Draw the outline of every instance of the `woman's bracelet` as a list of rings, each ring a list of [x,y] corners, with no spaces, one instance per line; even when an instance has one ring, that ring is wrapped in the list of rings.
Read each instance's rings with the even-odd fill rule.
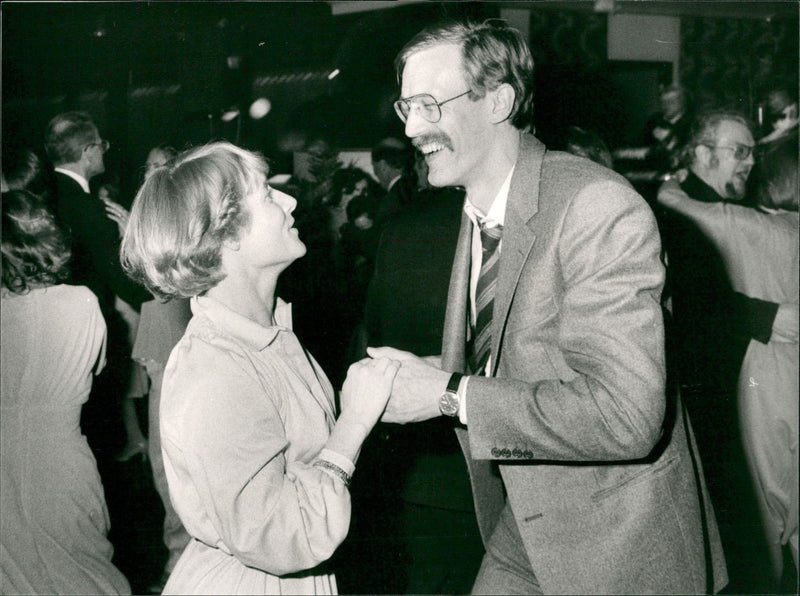
[[[329,461],[323,459],[319,459],[314,462],[313,466],[321,469],[330,475],[339,479],[347,488],[350,485],[352,478],[347,472],[337,465]]]

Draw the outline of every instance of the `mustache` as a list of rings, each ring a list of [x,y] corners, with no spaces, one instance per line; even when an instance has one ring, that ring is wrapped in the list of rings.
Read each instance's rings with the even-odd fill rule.
[[[448,135],[442,133],[430,133],[414,139],[413,144],[419,151],[423,145],[431,143],[437,143],[442,145],[451,150],[453,149],[452,142]]]

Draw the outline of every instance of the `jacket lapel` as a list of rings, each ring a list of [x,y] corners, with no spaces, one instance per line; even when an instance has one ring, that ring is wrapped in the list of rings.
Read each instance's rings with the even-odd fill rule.
[[[467,338],[469,298],[469,285],[472,233],[472,224],[468,216],[462,210],[461,224],[450,281],[443,334],[442,359],[442,368],[447,371],[454,372],[466,372],[466,346]]]
[[[536,237],[531,221],[538,210],[540,180],[545,147],[540,141],[531,135],[522,135],[519,155],[509,190],[501,250],[500,266],[494,304],[492,327],[492,375],[496,370],[500,344],[510,308],[523,267],[534,245]]]

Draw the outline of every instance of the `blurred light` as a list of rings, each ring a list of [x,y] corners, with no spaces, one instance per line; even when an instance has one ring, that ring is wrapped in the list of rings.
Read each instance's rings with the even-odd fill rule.
[[[261,97],[263,98],[256,99],[251,105],[249,109],[249,114],[252,118],[257,120],[262,118],[270,112],[271,108],[271,103],[268,99]]]
[[[240,115],[240,111],[235,108],[226,111],[222,114],[221,119],[224,122],[230,122],[236,118]]]
[[[614,13],[616,10],[616,0],[594,0],[594,11],[600,13]]]
[[[337,68],[338,69],[334,69],[328,76],[328,80],[332,80],[333,79],[340,74],[340,70]]]
[[[242,56],[238,55],[231,55],[226,58],[228,69],[236,69],[240,68],[242,60]]]

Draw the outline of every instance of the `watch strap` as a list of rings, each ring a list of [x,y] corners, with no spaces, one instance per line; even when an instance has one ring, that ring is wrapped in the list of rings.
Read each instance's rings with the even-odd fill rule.
[[[463,374],[456,372],[451,375],[446,388],[447,392],[455,393],[457,394],[461,379],[463,378]]]

